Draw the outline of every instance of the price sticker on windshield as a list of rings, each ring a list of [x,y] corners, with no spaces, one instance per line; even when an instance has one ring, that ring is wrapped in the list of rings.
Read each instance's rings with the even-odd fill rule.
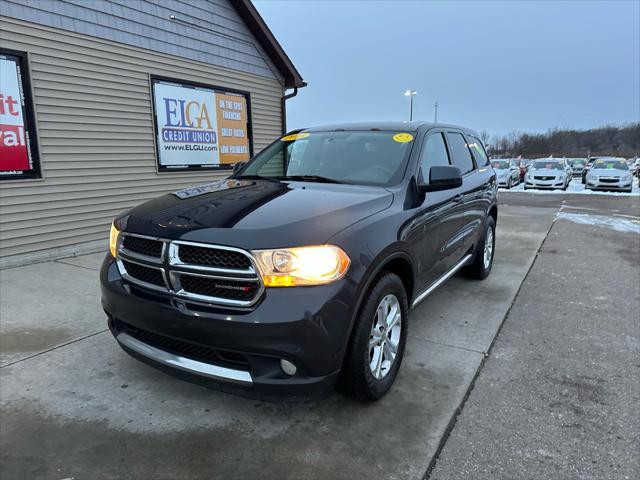
[[[293,141],[305,138],[310,136],[310,133],[304,132],[300,133],[298,133],[285,136],[281,138],[281,141]]]
[[[397,133],[392,137],[394,141],[398,142],[399,143],[405,143],[409,142],[413,140],[413,136],[411,134],[407,133]]]

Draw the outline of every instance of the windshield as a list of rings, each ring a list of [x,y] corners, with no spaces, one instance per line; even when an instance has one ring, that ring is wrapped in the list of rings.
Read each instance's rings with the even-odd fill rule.
[[[255,156],[234,178],[256,176],[277,179],[286,179],[386,186],[399,183],[415,136],[405,132],[373,131],[339,131],[337,132],[304,132],[285,136]]]
[[[572,166],[575,167],[583,167],[585,163],[585,161],[583,160],[573,160],[572,162]]]
[[[509,167],[509,161],[499,160],[496,160],[492,161],[492,167],[495,169],[508,169]]]
[[[596,160],[592,168],[595,169],[611,169],[624,170],[628,170],[628,166],[625,161],[619,160]]]
[[[536,161],[533,166],[534,169],[543,169],[560,170],[564,170],[564,168],[563,164],[559,162],[549,161]]]

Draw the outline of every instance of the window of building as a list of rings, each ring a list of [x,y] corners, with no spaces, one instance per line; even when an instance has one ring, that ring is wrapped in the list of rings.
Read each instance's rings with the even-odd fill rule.
[[[41,178],[41,173],[35,127],[35,118],[29,73],[26,53],[0,49],[0,180],[12,180]]]

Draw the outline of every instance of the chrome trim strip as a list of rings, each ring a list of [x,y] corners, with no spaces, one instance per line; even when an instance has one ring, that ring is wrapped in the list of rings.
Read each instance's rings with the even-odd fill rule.
[[[156,237],[142,235],[125,232],[121,232],[119,241],[117,251],[128,257],[135,258],[162,265],[167,245],[167,240]],[[125,236],[135,237],[162,242],[162,247],[160,257],[147,256],[127,249],[123,244]]]
[[[128,281],[134,284],[142,286],[146,288],[164,292],[168,292],[167,279],[164,269],[162,268],[143,263],[138,262],[132,259],[127,258],[123,258],[119,256],[116,259],[117,266],[120,273],[123,278]],[[132,263],[148,268],[160,271],[163,277],[164,283],[165,281],[165,286],[163,287],[157,285],[144,282],[129,275],[123,263],[123,260]]]
[[[174,289],[174,294],[182,298],[195,300],[212,304],[228,305],[246,307],[255,304],[261,297],[265,289],[264,285],[259,277],[249,278],[244,278],[206,275],[198,273],[172,270],[169,273],[170,282]],[[258,284],[258,290],[251,300],[239,300],[227,299],[219,297],[207,296],[185,291],[182,287],[180,280],[180,275],[190,275],[210,279],[252,282]]]
[[[413,308],[427,297],[431,293],[457,272],[461,268],[472,258],[473,254],[468,254],[459,262],[451,269],[438,279],[430,286],[416,297],[411,306]]]
[[[221,273],[238,273],[255,274],[257,269],[255,262],[252,256],[246,251],[238,248],[225,246],[186,241],[174,241],[169,244],[169,265],[183,267],[195,270],[206,271]],[[186,263],[180,260],[179,255],[179,245],[186,245],[217,250],[224,250],[239,253],[246,257],[250,262],[252,266],[247,269],[230,269],[213,267],[190,263]]]
[[[251,375],[248,371],[232,369],[202,362],[175,355],[142,342],[125,333],[120,333],[115,337],[121,344],[139,354],[151,359],[164,365],[212,379],[229,381],[246,384],[253,384]]]

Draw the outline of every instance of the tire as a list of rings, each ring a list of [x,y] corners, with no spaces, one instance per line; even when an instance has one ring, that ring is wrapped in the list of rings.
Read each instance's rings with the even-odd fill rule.
[[[480,242],[478,243],[473,263],[467,266],[463,270],[464,274],[469,278],[481,280],[486,278],[490,273],[492,268],[495,251],[495,222],[492,216],[488,216],[484,225],[484,231]],[[485,261],[485,248],[489,235],[489,231],[491,231],[491,237],[492,245],[488,253],[489,257],[488,265]]]
[[[505,188],[510,189],[512,188],[512,181],[510,177],[507,184],[507,187]]]
[[[380,399],[391,387],[396,377],[402,361],[407,337],[407,323],[409,309],[407,295],[402,281],[395,273],[384,273],[370,289],[362,305],[354,326],[349,345],[340,376],[340,388],[356,400],[373,401]],[[379,321],[378,310],[382,305],[384,299],[391,299],[389,306],[393,305],[394,298],[400,313],[399,328],[393,327],[389,334],[382,330],[380,338],[383,342],[390,340],[389,345],[397,344],[395,356],[385,370],[384,365],[388,359],[387,354],[391,354],[392,350],[384,347],[385,343],[380,346],[374,345],[370,348],[370,342],[375,341],[374,334],[374,325],[384,323]],[[382,368],[376,368],[378,357]],[[378,352],[385,352],[379,358]]]

